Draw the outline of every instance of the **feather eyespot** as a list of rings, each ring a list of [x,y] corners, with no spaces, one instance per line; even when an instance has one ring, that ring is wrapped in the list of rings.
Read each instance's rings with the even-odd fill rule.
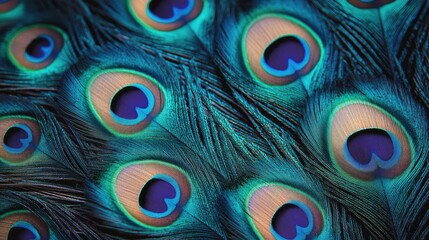
[[[191,187],[187,176],[182,170],[172,165],[156,161],[141,161],[128,164],[120,168],[113,182],[114,186],[113,189],[117,204],[125,214],[138,224],[155,227],[163,227],[172,224],[179,216],[183,207],[187,202],[190,196]]]
[[[0,14],[3,13],[7,12],[15,8],[20,2],[20,0],[0,0]]]
[[[125,70],[109,70],[95,76],[88,89],[88,96],[91,108],[96,116],[108,129],[120,134],[131,134],[139,132],[146,128],[153,119],[159,114],[163,107],[164,101],[164,95],[154,80],[149,76],[136,72]]]
[[[355,177],[365,180],[369,180],[380,176],[390,178],[396,177],[405,171],[411,163],[411,150],[409,138],[401,124],[391,115],[382,109],[369,103],[361,102],[349,102],[338,107],[332,114],[328,133],[330,145],[330,153],[332,158],[341,169]]]
[[[356,7],[364,9],[374,8],[378,8],[390,3],[394,2],[396,0],[349,0],[347,1]]]
[[[177,29],[181,27],[198,16],[202,12],[203,0],[130,0],[129,5],[130,9],[133,14],[140,22],[149,26],[157,30],[165,31],[169,31]]]
[[[286,186],[274,184],[267,184],[256,188],[251,194],[248,200],[247,207],[249,215],[249,220],[257,233],[264,239],[305,239],[317,236],[322,231],[324,223],[322,215],[319,208],[311,198],[300,192],[292,188]]]
[[[317,64],[321,55],[321,42],[318,36],[307,26],[296,19],[287,16],[275,15],[265,15],[253,22],[247,29],[244,35],[242,46],[244,61],[249,71],[262,81],[271,85],[282,85],[287,84],[310,72]]]
[[[39,124],[33,119],[28,117],[20,116],[11,116],[7,117],[0,118],[0,135],[2,143],[0,149],[0,159],[8,163],[20,163],[30,158],[36,149],[39,143],[41,135]]]
[[[13,211],[0,216],[0,238],[10,240],[34,239],[41,240],[49,240],[49,229],[44,221],[35,215],[30,213],[26,211]]]
[[[9,55],[13,63],[14,63],[19,67],[29,70],[39,70],[47,67],[53,63],[64,46],[64,37],[62,32],[58,28],[48,25],[32,25],[34,26],[27,27],[19,31],[14,35],[10,44]]]

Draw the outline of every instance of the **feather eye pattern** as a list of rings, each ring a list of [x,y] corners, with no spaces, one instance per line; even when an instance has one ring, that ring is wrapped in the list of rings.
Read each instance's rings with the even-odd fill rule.
[[[82,234],[98,239],[103,238],[101,233],[97,233],[91,225],[85,210],[80,208],[84,195],[82,189],[85,172],[85,162],[77,147],[66,134],[66,129],[60,126],[57,119],[49,112],[36,105],[32,105],[28,102],[24,105],[24,99],[2,96],[2,114],[21,114],[21,117],[9,118],[1,122],[3,127],[13,124],[9,129],[11,138],[4,138],[17,156],[7,156],[2,159],[0,170],[0,200],[2,204],[0,208],[1,222],[1,239],[77,239]],[[34,125],[38,127],[40,140],[37,146],[34,138],[30,139],[35,129]],[[24,151],[17,154],[18,149]]]
[[[428,124],[429,2],[417,0],[271,0],[229,1],[203,0],[125,0],[121,1],[63,0],[0,0],[0,239],[265,239],[428,239],[429,175],[427,134]]]
[[[411,146],[410,139],[404,129],[393,116],[385,112],[381,109],[366,102],[352,101],[343,104],[333,111],[329,124],[328,138],[331,156],[340,167],[342,169],[350,174],[363,179],[368,178],[372,175],[393,178],[402,173],[410,165],[411,159]],[[359,119],[359,121],[354,120]]]
[[[152,226],[158,227],[168,225],[175,221],[180,213],[179,209],[186,204],[190,195],[190,186],[188,178],[184,174],[182,170],[156,161],[142,161],[140,162],[133,162],[128,165],[121,168],[115,177],[114,188],[114,194],[120,206],[129,214],[140,222]],[[130,199],[136,199],[138,194],[139,202],[130,202]],[[161,204],[159,199],[165,199],[165,205]],[[133,182],[136,181],[135,185],[129,187],[129,182]]]
[[[82,234],[93,239],[105,239],[104,234],[95,230],[94,224],[90,218],[88,212],[81,208],[82,199],[85,198],[84,192],[78,189],[82,187],[81,179],[70,173],[69,169],[63,167],[59,164],[53,163],[41,163],[28,166],[39,170],[30,173],[24,168],[11,167],[7,168],[3,167],[0,173],[2,177],[1,183],[2,187],[0,188],[2,205],[1,212],[1,227],[2,239],[70,239],[83,238]]]
[[[10,116],[11,117],[6,118],[1,122],[2,128],[2,136],[3,141],[1,154],[3,159],[8,162],[18,162],[22,161],[31,156],[37,147],[39,143],[40,139],[40,128],[36,121],[30,118]]]
[[[36,118],[41,115],[41,111],[37,105],[33,105],[26,103],[20,99],[8,96],[0,96],[1,101],[0,120],[0,134],[1,138],[0,155],[0,160],[2,164],[14,165],[16,164],[20,165],[39,160],[43,158],[49,150],[45,136],[43,134],[43,129],[40,122]]]
[[[427,176],[427,171],[425,161],[427,155],[421,151],[426,145],[425,136],[420,132],[427,127],[427,115],[421,105],[412,98],[409,92],[398,91],[397,86],[390,85],[388,80],[382,78],[376,83],[364,83],[357,81],[350,85],[357,91],[328,93],[324,92],[317,94],[308,107],[303,121],[302,134],[304,145],[308,147],[311,161],[303,162],[315,169],[314,173],[324,182],[329,196],[338,201],[340,206],[346,211],[352,212],[355,220],[362,221],[363,225],[355,224],[356,232],[360,227],[365,236],[377,238],[400,238],[409,239],[419,235],[424,235],[424,228],[427,218],[421,218],[426,210],[421,208],[427,202],[427,191],[422,190],[422,196],[417,196],[411,193],[416,187],[424,189],[427,184],[419,181]],[[424,201],[424,204],[409,204],[417,199]],[[379,226],[381,221],[386,223],[381,230]],[[413,230],[409,230],[408,223],[413,223]],[[417,214],[409,215],[410,210]],[[404,112],[413,112],[412,116]]]
[[[265,239],[299,239],[318,238],[322,239],[333,236],[330,223],[331,219],[327,218],[327,201],[321,193],[323,189],[321,183],[292,163],[293,161],[286,162],[273,159],[269,162],[263,160],[248,167],[245,176],[240,184],[231,183],[227,189],[220,203],[220,207],[223,211],[223,223],[231,238],[238,239],[247,237]]]
[[[87,91],[89,100],[93,113],[107,125],[117,132],[127,134],[135,133],[144,129],[149,124],[150,120],[156,116],[162,110],[164,99],[163,94],[155,81],[148,76],[142,75],[137,72],[128,71],[124,69],[111,69],[96,75],[90,84]],[[131,104],[133,101],[137,102],[134,106]],[[104,93],[99,93],[104,89]]]
[[[7,239],[37,239],[46,240],[50,237],[48,229],[45,223],[41,219],[36,216],[24,211],[12,211],[0,217],[2,224],[2,229],[0,232],[1,236]]]
[[[218,222],[219,214],[214,205],[217,201],[210,201],[220,197],[220,187],[218,181],[211,181],[216,173],[199,155],[180,144],[167,138],[134,141],[116,141],[109,144],[112,149],[121,145],[121,151],[115,151],[100,157],[111,165],[102,164],[94,165],[93,169],[96,173],[94,177],[99,176],[92,182],[88,182],[86,189],[90,197],[87,204],[98,220],[97,226],[101,231],[106,232],[113,238],[120,238],[124,236],[131,238],[195,238],[214,239],[225,238],[225,234]]]
[[[0,71],[2,78],[0,92],[6,94],[13,90],[15,95],[28,97],[37,102],[48,101],[59,85],[62,74],[86,51],[97,43],[103,41],[96,31],[95,23],[89,15],[86,6],[80,1],[44,1],[43,5],[36,1],[30,0],[28,1],[8,1],[1,4],[8,4],[14,2],[19,2],[15,8],[6,13],[0,13],[0,37],[2,53],[0,55],[0,63],[2,67]]]
[[[192,0],[190,1],[175,2],[163,1],[145,1],[142,3],[139,1],[129,1],[129,8],[134,17],[138,19],[139,22],[152,28],[157,30],[164,31],[169,31],[177,29],[181,27],[191,21],[195,18],[201,13],[203,5],[203,1],[199,0]]]
[[[226,64],[224,70],[226,75],[233,74],[253,75],[253,78],[247,76],[246,81],[253,81],[258,80],[270,85],[286,85],[298,79],[305,78],[323,57],[323,51],[327,34],[323,23],[305,13],[317,13],[309,3],[289,1],[284,3],[273,1],[269,4],[253,1],[244,5],[239,2],[220,6],[220,9],[228,14],[225,20],[219,20],[218,24],[220,29],[216,38],[218,39],[217,46],[220,55],[218,59],[220,64]],[[290,9],[299,9],[300,13],[295,12]],[[235,57],[240,61],[230,61]],[[233,34],[229,33],[230,29],[234,29]]]
[[[64,39],[63,35],[59,30],[54,28],[51,26],[40,26],[36,25],[34,26],[30,26],[19,31],[13,36],[10,44],[9,57],[11,60],[17,67],[32,70],[38,70],[46,67],[52,64],[59,52],[61,51],[64,44]]]
[[[177,1],[161,0],[141,1],[128,0],[116,2],[111,1],[101,4],[92,1],[88,1],[89,8],[99,20],[99,28],[109,30],[104,33],[109,34],[108,38],[114,38],[121,42],[127,39],[143,36],[154,39],[157,43],[165,43],[173,46],[177,46],[194,49],[201,49],[205,51],[213,50],[211,44],[214,33],[211,29],[214,13],[215,2],[211,0],[183,0]]]
[[[83,126],[88,124],[88,128],[99,129],[107,136],[111,134],[117,136],[128,137],[145,132],[145,128],[150,126],[152,121],[168,106],[164,106],[167,97],[162,85],[164,80],[178,78],[171,73],[171,68],[164,60],[147,55],[143,50],[130,45],[129,48],[118,48],[114,46],[104,48],[90,56],[65,74],[64,84],[59,88],[62,92],[59,105],[65,107],[61,109],[66,115],[75,116],[73,112],[78,111],[82,113],[77,124]],[[113,54],[116,58],[118,52],[123,52],[122,64],[117,61],[103,61],[107,59],[112,59]],[[145,54],[147,58],[140,58]],[[89,131],[83,131],[85,135]],[[133,53],[131,47],[135,49]]]
[[[320,39],[309,31],[307,26],[295,19],[286,16],[264,15],[250,24],[243,38],[242,46],[244,54],[244,62],[248,65],[248,69],[264,82],[273,85],[284,85],[299,78],[309,72],[316,64],[320,58],[321,52]],[[261,33],[265,33],[266,39],[260,39]],[[291,54],[291,56],[286,55]]]
[[[273,1],[267,4],[257,1],[252,1],[245,4],[240,2],[232,3],[219,6],[219,12],[225,12],[226,17],[218,20],[217,24],[216,47],[218,51],[215,59],[221,70],[240,110],[245,112],[246,116],[249,120],[238,126],[236,135],[250,140],[245,143],[252,149],[258,148],[258,155],[267,154],[278,157],[286,157],[297,160],[293,154],[293,145],[298,122],[303,110],[303,105],[310,89],[312,76],[324,65],[324,48],[327,43],[328,32],[323,30],[326,26],[314,16],[306,13],[312,12],[318,16],[316,11],[309,3],[292,1],[284,2]],[[290,10],[293,9],[299,9],[299,13]],[[268,60],[273,66],[265,64]],[[253,129],[252,133],[246,128]],[[288,53],[282,57],[284,51]]]

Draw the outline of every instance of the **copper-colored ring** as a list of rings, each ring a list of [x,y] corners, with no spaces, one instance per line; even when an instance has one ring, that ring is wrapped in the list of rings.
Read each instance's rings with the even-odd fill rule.
[[[115,131],[124,134],[131,134],[139,132],[149,125],[153,118],[157,116],[162,109],[164,104],[164,98],[163,93],[159,87],[152,81],[140,74],[128,72],[120,70],[116,72],[112,70],[111,71],[103,73],[95,77],[89,88],[89,96],[90,102],[94,105],[94,109],[99,118]],[[153,110],[145,120],[135,125],[127,126],[120,124],[115,121],[110,113],[110,101],[115,94],[121,89],[132,84],[141,84],[148,88],[154,95],[159,93],[159,99],[155,97],[155,104]]]
[[[23,161],[29,158],[34,153],[36,145],[38,146],[41,137],[41,133],[39,125],[36,120],[32,120],[25,118],[20,118],[18,115],[16,118],[10,117],[4,119],[0,119],[0,139],[2,143],[5,135],[8,129],[14,125],[18,124],[18,123],[27,125],[31,129],[33,137],[32,143],[32,147],[19,154],[14,154],[8,153],[1,145],[0,150],[0,158],[8,162],[13,163],[18,163]]]
[[[267,16],[259,20],[252,25],[251,25],[246,34],[245,41],[245,50],[248,63],[251,67],[251,71],[260,79],[268,84],[277,85],[281,85],[289,83],[297,79],[300,74],[308,72],[316,65],[320,57],[320,52],[319,45],[310,32],[296,22],[285,18],[274,16]],[[281,77],[275,77],[264,70],[260,62],[266,48],[272,42],[280,37],[294,35],[299,36],[307,42],[310,48],[311,55],[309,62],[300,70],[291,76]]]
[[[254,225],[258,230],[263,239],[271,240],[275,240],[275,237],[270,230],[272,218],[279,208],[285,204],[295,200],[305,204],[311,211],[313,215],[314,223],[310,236],[316,236],[323,230],[323,218],[319,209],[312,200],[305,196],[290,188],[277,185],[267,185],[254,191],[248,202],[248,210]]]
[[[374,171],[380,171],[383,176],[392,178],[402,173],[411,164],[411,150],[408,138],[398,124],[380,110],[368,104],[360,103],[352,103],[341,108],[335,112],[330,124],[329,141],[331,144],[331,153],[338,164],[344,171],[360,179],[369,180],[375,178],[374,172],[364,172],[356,170],[346,159],[343,149],[343,145],[350,135],[350,134],[362,129],[373,129],[371,128],[385,129],[391,132],[402,144],[402,153],[400,158],[400,162],[391,168],[387,169],[378,169]]]
[[[7,239],[8,234],[11,228],[16,222],[21,221],[25,221],[31,224],[37,229],[39,234],[40,234],[41,240],[48,240],[49,238],[49,230],[45,222],[35,215],[30,213],[23,212],[19,211],[21,212],[12,213],[0,219],[0,239]]]
[[[10,52],[13,58],[21,65],[25,68],[32,70],[36,70],[44,68],[48,66],[55,60],[62,48],[64,44],[64,40],[62,35],[57,31],[53,29],[47,27],[41,26],[34,26],[18,33],[12,40],[10,47]],[[54,46],[53,53],[45,61],[38,63],[34,63],[27,60],[25,56],[25,52],[27,47],[30,43],[42,34],[51,35],[54,41]]]
[[[20,2],[20,0],[11,0],[11,1],[0,4],[0,14],[3,13],[7,12],[15,8]]]
[[[179,20],[173,23],[163,23],[157,22],[151,19],[147,14],[147,10],[149,3],[153,0],[130,0],[130,5],[134,14],[138,17],[140,21],[149,26],[155,29],[163,31],[169,31],[177,29],[184,25],[198,16],[202,10],[203,6],[203,0],[195,0],[195,4],[193,9],[188,15],[183,17]]]
[[[114,184],[115,186],[114,190],[117,198],[120,203],[130,215],[142,223],[152,226],[160,227],[169,225],[177,219],[181,212],[181,207],[179,207],[166,217],[160,218],[154,218],[146,215],[140,210],[139,201],[139,195],[144,185],[156,175],[162,174],[170,176],[179,183],[181,194],[178,206],[182,206],[186,203],[190,196],[190,185],[188,179],[182,172],[175,168],[162,164],[157,163],[153,161],[149,162],[144,162],[132,164],[122,169],[119,174],[118,174]]]

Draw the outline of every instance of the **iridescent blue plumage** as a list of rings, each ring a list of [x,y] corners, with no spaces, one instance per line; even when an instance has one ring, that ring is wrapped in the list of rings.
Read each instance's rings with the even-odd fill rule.
[[[229,1],[207,0],[125,0],[121,1],[65,0],[0,0],[0,239],[280,239],[428,239],[429,173],[428,160],[429,54],[429,2],[417,0],[245,0]]]

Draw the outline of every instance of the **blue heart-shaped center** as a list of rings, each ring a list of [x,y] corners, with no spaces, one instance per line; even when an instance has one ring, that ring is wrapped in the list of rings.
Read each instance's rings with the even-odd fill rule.
[[[310,209],[304,204],[300,202],[296,201],[292,201],[292,202],[285,204],[278,209],[272,218],[271,225],[271,230],[276,239],[303,239],[311,233],[313,226],[313,218]]]
[[[372,129],[363,129],[354,133],[348,137],[344,145],[344,151],[347,161],[354,167],[363,171],[374,171],[377,167],[385,168],[389,168],[395,165],[399,161],[402,150],[400,141],[393,134],[382,129],[370,128]]]
[[[162,23],[172,23],[187,15],[192,12],[193,7],[194,9],[195,0],[152,0],[148,5],[147,12],[148,16],[155,21]]]
[[[148,99],[145,93],[140,90],[138,87],[129,86],[122,89],[116,94],[112,100],[111,106],[111,110],[118,116],[125,119],[137,119],[138,115],[135,108],[148,108]]]
[[[27,125],[23,124],[16,124],[8,129],[5,134],[3,140],[3,146],[5,150],[9,153],[14,154],[20,154],[26,150],[30,145],[33,139],[32,132],[30,128]]]
[[[113,119],[118,123],[124,125],[134,125],[139,123],[146,119],[148,115],[152,112],[155,102],[155,97],[149,89],[143,85],[139,84],[132,84],[121,89],[114,95],[111,101],[110,106],[110,111]]]
[[[52,55],[54,51],[54,42],[53,38],[49,35],[45,34],[42,34],[36,38],[29,44],[25,50],[25,56],[27,60],[33,63],[39,63],[44,61]]]
[[[269,44],[265,50],[263,55],[261,59],[261,64],[265,71],[274,76],[278,77],[282,77],[289,76],[300,70],[306,66],[309,61],[310,57],[310,48],[307,42],[303,39],[297,36],[289,35],[278,38]]]
[[[35,227],[31,224],[25,221],[18,221],[20,222],[15,223],[10,229],[8,233],[7,240],[40,240],[41,238],[39,233]]]
[[[139,205],[143,213],[151,217],[156,218],[160,218],[165,217],[172,213],[176,209],[180,199],[180,188],[176,180],[166,175],[161,174],[155,176],[146,183],[142,189],[139,196]]]

